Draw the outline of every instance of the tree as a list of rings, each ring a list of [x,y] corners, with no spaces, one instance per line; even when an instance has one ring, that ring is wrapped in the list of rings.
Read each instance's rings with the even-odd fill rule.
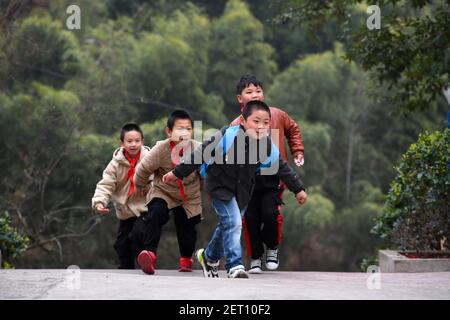
[[[362,72],[355,64],[351,64],[341,59],[343,53],[341,45],[337,44],[335,51],[312,55],[297,60],[288,68],[276,77],[273,84],[268,91],[267,98],[270,103],[279,105],[302,123],[305,120],[315,124],[319,122],[327,124],[329,129],[329,134],[332,138],[330,152],[326,153],[327,149],[321,149],[321,155],[326,156],[327,166],[331,170],[326,173],[326,179],[322,180],[324,185],[324,189],[339,206],[350,203],[351,199],[352,181],[356,178],[353,173],[358,162],[356,149],[362,142],[361,137],[365,122],[372,107],[364,93],[364,85],[366,81]],[[308,159],[308,149],[304,155]],[[309,143],[305,138],[305,144]],[[309,171],[305,167],[305,172]]]
[[[329,163],[330,151],[332,143],[331,127],[325,123],[319,122],[312,124],[298,117],[296,122],[300,125],[302,132],[302,137],[304,141],[305,149],[305,166],[300,169],[300,176],[303,182],[308,186],[324,185],[326,183],[329,170]]]
[[[11,226],[11,218],[8,212],[4,212],[3,217],[0,217],[0,269],[4,268],[8,269],[13,267],[12,261],[20,257],[27,248],[29,240],[26,236],[22,235],[17,229]]]
[[[277,66],[274,60],[274,49],[264,41],[264,30],[263,26],[251,13],[245,3],[239,0],[230,0],[227,4],[223,15],[213,23],[211,44],[209,54],[210,65],[208,76],[208,80],[210,90],[220,95],[223,99],[227,107],[225,112],[229,119],[234,119],[239,109],[230,107],[237,105],[236,98],[236,91],[235,86],[240,76],[246,73],[252,73],[269,85],[274,75],[277,70]]]
[[[128,80],[130,94],[133,102],[143,110],[142,117],[145,121],[158,119],[167,113],[167,109],[183,108],[188,110],[194,117],[216,125],[222,124],[224,119],[220,112],[223,107],[223,103],[219,96],[207,93],[202,89],[206,82],[206,68],[208,64],[209,30],[209,21],[199,13],[197,8],[190,6],[184,11],[178,10],[173,13],[170,20],[162,18],[156,19],[154,31],[150,33],[146,32],[142,33],[139,41],[134,48],[128,71],[129,81]]]
[[[6,48],[7,60],[3,62],[9,64],[10,68],[9,73],[9,88],[13,85],[22,85],[26,87],[30,81],[37,81],[57,87],[62,87],[67,79],[76,74],[80,69],[80,50],[75,36],[61,27],[61,23],[54,21],[48,16],[41,17],[35,16],[30,16],[19,24],[16,24],[13,36],[11,42]]]
[[[9,212],[20,230],[30,238],[29,249],[38,248],[45,250],[59,249],[61,257],[63,252],[62,241],[73,238],[78,238],[90,232],[100,222],[94,217],[90,218],[91,212],[90,205],[86,205],[86,194],[90,194],[89,189],[95,186],[95,176],[90,168],[100,164],[95,157],[87,158],[86,154],[78,152],[80,143],[79,120],[77,114],[80,104],[78,97],[73,93],[32,82],[30,94],[18,94],[11,97],[1,94],[0,133],[8,139],[1,139],[0,150],[4,156],[0,160],[1,169],[0,210]],[[112,147],[105,144],[103,148],[97,144],[96,152]],[[111,151],[107,151],[110,159]]]
[[[412,144],[408,150],[402,157],[401,161],[396,168],[396,177],[391,183],[383,214],[377,219],[377,223],[373,230],[377,234],[390,240],[402,249],[411,250],[442,250],[449,247],[448,240],[450,236],[450,216],[449,205],[450,175],[448,168],[450,161],[450,129],[420,135],[417,143]]]
[[[323,195],[323,192],[319,186],[314,187],[308,187],[308,200],[306,204],[300,207],[291,194],[286,194],[284,200],[286,204],[282,209],[283,217],[283,241],[280,247],[280,255],[286,259],[281,258],[282,267],[289,270],[308,269],[309,265],[314,263],[314,257],[305,258],[304,253],[308,250],[311,239],[319,235],[332,223],[335,218],[335,207],[332,201]]]
[[[384,97],[389,104],[393,104],[407,110],[427,109],[431,102],[443,100],[442,90],[448,87],[450,80],[449,75],[450,67],[448,51],[448,44],[450,40],[450,33],[447,28],[450,22],[448,1],[435,1],[431,6],[427,0],[413,1],[385,0],[377,2],[382,11],[382,21],[380,30],[369,30],[364,23],[355,31],[345,28],[353,17],[349,13],[356,7],[363,10],[360,0],[330,1],[316,1],[312,0],[302,1],[292,0],[283,5],[277,18],[281,20],[291,19],[303,25],[307,26],[312,30],[321,26],[330,19],[335,19],[343,31],[343,35],[349,42],[347,53],[348,58],[358,62],[364,70],[370,72],[371,76],[378,84],[387,86],[389,90],[385,93]]]
[[[79,57],[82,63],[82,68],[79,73],[66,83],[65,88],[70,91],[77,92],[82,103],[79,115],[84,129],[107,135],[111,134],[126,122],[134,121],[139,123],[139,111],[132,103],[130,94],[128,90],[128,81],[129,63],[133,56],[133,48],[137,45],[137,40],[133,34],[132,22],[130,18],[124,17],[114,21],[110,20],[88,29],[85,33],[85,40],[82,46],[82,52]]]

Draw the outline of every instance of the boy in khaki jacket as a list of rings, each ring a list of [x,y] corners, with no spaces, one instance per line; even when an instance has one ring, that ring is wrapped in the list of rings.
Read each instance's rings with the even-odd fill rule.
[[[168,139],[158,142],[137,166],[134,181],[139,192],[144,187],[150,175],[155,174],[149,197],[148,212],[142,215],[136,222],[132,234],[134,250],[139,253],[137,261],[142,270],[146,273],[151,274],[155,273],[156,254],[163,227],[169,220],[169,210],[173,213],[180,254],[180,272],[192,272],[192,257],[195,249],[196,237],[196,231],[195,226],[201,221],[201,205],[200,176],[197,172],[193,172],[181,182],[180,180],[167,184],[162,181],[162,177],[173,169],[183,154],[188,154],[201,143],[191,140],[193,125],[193,121],[189,114],[182,110],[176,110],[168,117],[166,132]]]
[[[135,257],[132,250],[132,245],[129,235],[133,227],[136,220],[142,213],[148,211],[146,206],[148,195],[145,194],[151,184],[149,180],[142,184],[146,186],[144,193],[135,193],[135,186],[133,181],[133,177],[136,165],[151,149],[143,145],[144,141],[143,134],[139,126],[133,123],[128,123],[121,128],[120,143],[120,148],[116,149],[111,160],[103,173],[103,177],[98,183],[92,201],[92,208],[96,210],[99,214],[106,214],[110,211],[107,207],[109,202],[113,202],[117,216],[120,220],[117,238],[114,247],[118,255],[120,263],[119,269],[134,269],[134,265]]]

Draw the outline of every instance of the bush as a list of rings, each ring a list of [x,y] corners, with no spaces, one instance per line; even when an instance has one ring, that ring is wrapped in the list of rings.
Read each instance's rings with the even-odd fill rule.
[[[26,250],[28,246],[29,241],[28,237],[20,234],[15,228],[11,226],[11,220],[8,212],[5,212],[3,217],[0,217],[0,240],[1,262],[1,268],[12,268],[12,260],[17,258],[23,254]]]
[[[450,192],[450,173],[448,167],[450,163],[450,129],[430,134],[426,133],[419,136],[417,143],[412,144],[409,149],[402,157],[399,166],[395,168],[397,174],[391,184],[383,212],[372,231],[379,235],[390,240],[402,250],[439,250],[448,249],[450,234],[450,210],[449,206]]]

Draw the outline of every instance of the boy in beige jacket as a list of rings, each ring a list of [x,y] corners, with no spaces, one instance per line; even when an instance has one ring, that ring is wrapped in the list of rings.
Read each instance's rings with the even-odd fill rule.
[[[107,207],[109,202],[113,202],[117,216],[120,220],[117,238],[114,245],[120,261],[119,269],[134,269],[135,255],[132,250],[132,244],[129,235],[133,227],[136,220],[142,213],[147,211],[148,191],[150,184],[149,178],[141,183],[145,187],[143,192],[136,193],[133,178],[136,166],[146,155],[151,149],[143,145],[144,141],[143,134],[139,126],[133,123],[128,123],[122,127],[120,137],[120,147],[114,151],[113,157],[104,171],[102,179],[98,183],[92,201],[92,208],[100,214],[106,214],[110,211]]]
[[[148,212],[144,214],[136,221],[132,234],[134,248],[135,252],[140,252],[137,261],[144,273],[153,274],[155,270],[156,254],[163,227],[169,220],[169,210],[173,213],[180,254],[180,267],[179,271],[186,272],[192,271],[192,257],[195,249],[196,237],[195,225],[201,221],[201,205],[200,176],[198,172],[193,172],[181,182],[180,180],[167,184],[162,181],[162,177],[173,169],[183,154],[191,154],[189,153],[201,144],[191,139],[193,127],[193,121],[189,114],[182,110],[176,110],[168,117],[166,132],[168,139],[158,142],[137,166],[134,181],[139,192],[145,186],[149,176],[154,173],[154,178],[149,197]]]

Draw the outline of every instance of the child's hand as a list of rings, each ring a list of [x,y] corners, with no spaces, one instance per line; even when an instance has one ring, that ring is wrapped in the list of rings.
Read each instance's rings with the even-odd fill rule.
[[[300,190],[300,192],[296,194],[296,199],[300,205],[302,205],[306,202],[307,196],[306,192],[302,190],[301,192]]]
[[[174,175],[172,171],[168,172],[168,173],[164,175],[162,179],[164,183],[168,183],[177,181],[178,178]]]
[[[97,205],[96,203],[95,209],[99,214],[103,215],[109,213],[110,210],[107,207],[106,209],[102,203],[98,203]]]
[[[299,154],[298,154],[294,160],[294,163],[299,167],[303,166],[304,164],[304,157],[301,153]]]

